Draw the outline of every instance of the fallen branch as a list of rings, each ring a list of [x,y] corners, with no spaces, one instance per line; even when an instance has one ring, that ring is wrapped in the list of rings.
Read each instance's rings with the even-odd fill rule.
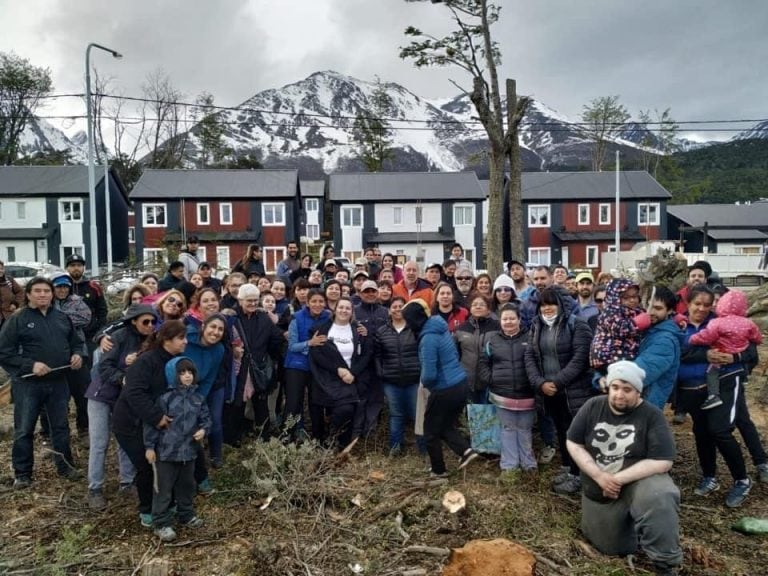
[[[558,574],[566,575],[571,573],[567,568],[562,566],[558,564],[546,557],[538,553],[534,552],[534,554],[538,562],[540,562]]]
[[[449,548],[436,547],[417,545],[413,545],[405,548],[403,552],[410,553],[420,553],[443,557],[449,556],[451,552]]]
[[[395,524],[399,533],[403,538],[403,543],[407,542],[410,538],[410,534],[405,531],[402,525],[403,521],[403,514],[399,510],[395,518]]]

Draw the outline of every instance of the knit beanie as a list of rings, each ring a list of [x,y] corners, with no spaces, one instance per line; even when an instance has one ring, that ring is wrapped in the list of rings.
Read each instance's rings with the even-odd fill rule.
[[[632,361],[622,360],[608,366],[606,380],[609,386],[613,380],[620,380],[626,382],[633,386],[638,392],[642,392],[644,385],[644,379],[646,375],[645,371]]]
[[[430,315],[430,309],[426,302],[422,299],[417,298],[408,302],[402,309],[402,314],[407,325],[415,334],[419,334]]]

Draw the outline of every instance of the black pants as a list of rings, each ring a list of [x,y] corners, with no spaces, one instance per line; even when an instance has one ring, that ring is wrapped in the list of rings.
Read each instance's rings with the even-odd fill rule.
[[[443,455],[442,444],[443,440],[452,451],[460,457],[470,448],[469,440],[458,430],[457,421],[464,409],[467,396],[466,385],[460,384],[447,389],[430,391],[424,415],[424,439],[430,459],[432,473],[440,474],[444,473],[446,469]]]
[[[734,423],[742,437],[745,445],[756,467],[757,466],[768,463],[768,456],[765,451],[761,438],[755,425],[750,416],[746,400],[746,395],[743,393],[738,396],[737,403],[736,414]]]
[[[285,370],[284,391],[285,398],[283,422],[286,423],[290,420],[293,424],[286,428],[286,433],[290,435],[291,439],[294,439],[297,431],[304,428],[304,405],[307,392],[310,388],[312,377],[311,372],[289,368]]]
[[[245,417],[245,403],[225,403],[223,413],[223,420],[224,442],[232,446],[239,447],[242,441],[243,434],[255,428],[261,439],[266,441],[269,437],[269,430],[270,426],[268,400],[267,396],[254,396],[247,402],[252,402],[254,417],[253,423]]]
[[[147,461],[145,455],[145,450],[141,428],[137,432],[130,434],[124,434],[119,432],[115,432],[115,437],[121,448],[125,451],[136,470],[136,475],[134,479],[134,484],[136,487],[139,499],[139,503],[138,507],[139,513],[148,514],[152,512],[153,492],[153,481],[154,479],[152,467]]]
[[[158,478],[158,492],[154,494],[151,508],[154,528],[159,528],[172,525],[173,521],[171,509],[174,500],[177,508],[177,515],[179,522],[183,524],[190,521],[195,515],[194,506],[194,499],[196,492],[196,483],[194,477],[195,461],[181,462],[156,461],[155,465]]]
[[[738,413],[747,405],[743,400],[744,388],[739,375],[722,379],[720,383],[720,394],[723,404],[709,410],[701,410],[701,406],[707,396],[707,390],[705,382],[699,389],[680,389],[677,394],[680,408],[691,415],[693,422],[693,430],[697,453],[703,476],[708,477],[716,477],[717,452],[720,452],[734,480],[747,479],[746,468],[741,448],[733,434]]]
[[[357,407],[357,403],[348,403],[332,406],[323,406],[315,404],[310,404],[310,411],[312,422],[312,437],[320,442],[343,447],[347,446],[352,441],[352,426]],[[329,423],[326,427],[326,418]]]
[[[567,432],[571,424],[573,417],[569,408],[566,396],[565,394],[557,394],[554,396],[545,396],[543,397],[546,414],[552,418],[555,426],[562,465],[570,468],[570,473],[577,476],[579,472],[578,466],[572,460],[566,446]]]
[[[88,428],[87,401],[84,395],[90,381],[90,371],[87,367],[84,359],[83,366],[78,370],[65,370],[67,383],[70,397],[74,402],[76,410],[76,426],[79,432],[86,432]],[[40,422],[42,435],[48,437],[50,436],[49,420],[47,416],[47,412],[44,406],[40,416]]]

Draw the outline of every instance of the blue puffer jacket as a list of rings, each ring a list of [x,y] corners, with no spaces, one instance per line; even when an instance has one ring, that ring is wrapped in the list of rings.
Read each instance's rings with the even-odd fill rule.
[[[644,399],[662,410],[676,383],[680,363],[681,349],[684,339],[684,332],[669,318],[650,327],[641,343],[638,357],[634,360],[646,373],[643,392]]]
[[[307,305],[293,315],[293,319],[290,323],[288,331],[288,349],[284,364],[285,368],[300,370],[310,372],[309,351],[309,341],[314,334],[313,329],[317,326],[325,323],[331,318],[331,314],[329,310],[323,310],[321,314],[317,317],[313,317]]]
[[[683,389],[694,389],[702,387],[705,383],[707,370],[709,364],[706,360],[706,352],[708,348],[705,346],[696,346],[690,345],[688,341],[692,335],[705,328],[710,320],[716,317],[711,313],[698,328],[692,324],[688,323],[684,333],[684,341],[681,350],[681,359],[678,372],[678,386]]]
[[[187,462],[195,459],[197,455],[197,447],[193,435],[199,429],[204,429],[207,436],[210,432],[212,422],[205,399],[197,392],[197,386],[176,388],[176,364],[185,356],[178,356],[167,362],[165,369],[169,390],[161,395],[158,401],[158,407],[172,420],[168,428],[162,430],[150,425],[144,424],[144,443],[146,449],[155,449],[158,461],[177,462]]]
[[[432,390],[438,390],[447,389],[457,385],[465,384],[467,380],[467,375],[459,360],[458,352],[454,341],[448,329],[447,323],[439,316],[432,316],[425,323],[419,335],[419,357],[421,364],[421,381],[425,388]]]
[[[193,322],[187,325],[187,345],[184,354],[193,361],[198,371],[197,393],[206,398],[212,389],[221,372],[221,366],[225,351],[224,344],[220,342],[212,346],[201,343],[202,327]]]

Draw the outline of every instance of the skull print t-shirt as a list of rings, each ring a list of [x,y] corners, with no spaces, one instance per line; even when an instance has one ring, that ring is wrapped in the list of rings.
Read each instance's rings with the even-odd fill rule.
[[[658,408],[646,402],[641,403],[636,409],[627,414],[617,415],[610,410],[607,396],[600,396],[591,399],[579,410],[568,431],[568,439],[585,447],[601,470],[614,474],[644,459],[665,460],[674,460],[676,452],[673,436],[664,416]],[[604,502],[609,500],[602,495],[602,490],[596,482],[586,474],[581,473],[584,494],[593,501]]]

